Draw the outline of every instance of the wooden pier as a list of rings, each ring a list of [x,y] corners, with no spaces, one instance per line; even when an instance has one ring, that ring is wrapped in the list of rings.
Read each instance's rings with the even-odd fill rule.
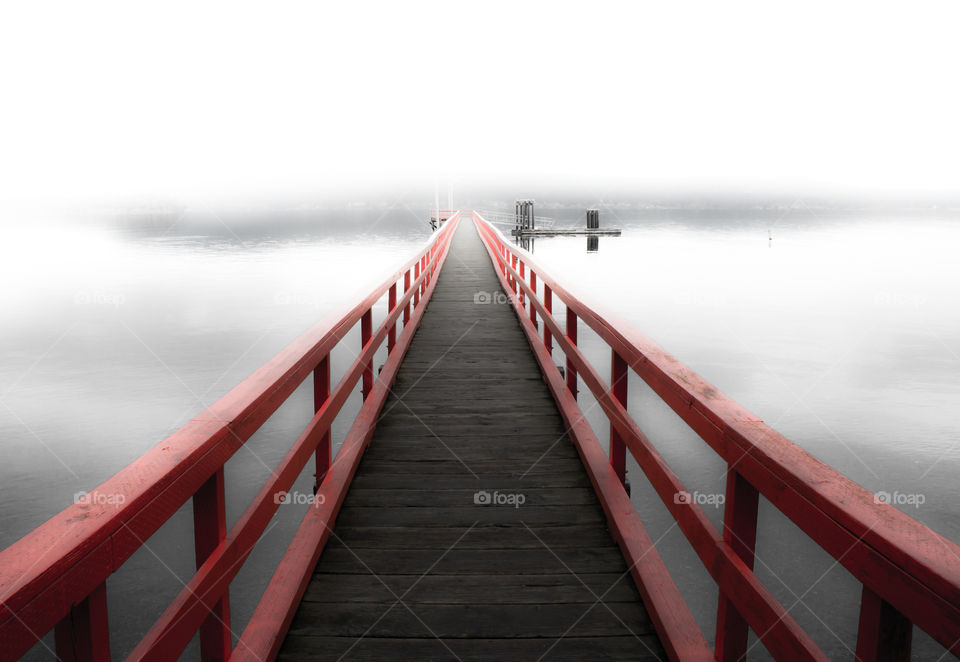
[[[280,659],[378,659],[534,660],[539,659],[667,659],[617,546],[607,529],[605,516],[506,296],[473,225],[459,228],[435,290],[344,503],[280,653]]]
[[[477,212],[452,211],[426,244],[362,298],[322,319],[240,384],[142,457],[0,553],[0,661],[15,660],[41,646],[63,661],[108,661],[119,653],[112,649],[107,586],[113,574],[177,513],[192,511],[196,571],[131,650],[118,651],[129,661],[178,659],[195,638],[202,661],[267,662],[276,659],[415,659],[419,660],[608,659],[734,662],[761,644],[776,661],[829,659],[793,614],[753,571],[769,549],[757,549],[760,504],[774,508],[862,586],[856,639],[844,645],[859,662],[909,662],[914,630],[923,630],[945,655],[960,656],[960,547],[794,445],[613,313],[602,314],[567,289]],[[631,414],[628,385],[631,374],[685,422],[727,465],[723,523],[718,528]],[[225,464],[302,385],[312,386],[313,414],[239,517],[228,523]],[[631,480],[659,499],[715,584],[716,628],[704,634],[687,604],[704,596],[683,596],[625,488],[628,453],[638,468]],[[303,518],[248,620],[231,619],[231,584],[272,521],[288,490],[311,473],[317,481]],[[359,389],[361,406],[335,454],[330,425]],[[578,399],[588,392],[610,425],[601,443]],[[610,352],[599,369],[577,345],[582,328]],[[331,351],[348,345],[356,358],[334,382]]]

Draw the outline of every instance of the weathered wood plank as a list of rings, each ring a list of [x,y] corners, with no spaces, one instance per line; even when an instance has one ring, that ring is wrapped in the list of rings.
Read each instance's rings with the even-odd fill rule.
[[[407,659],[422,662],[447,662],[458,659],[464,662],[503,662],[507,660],[543,660],[547,662],[582,662],[586,660],[637,661],[664,660],[656,635],[636,636],[547,639],[491,639],[393,638],[316,637],[306,636],[291,637],[278,659],[286,662],[303,659],[346,659],[359,662],[381,662],[388,659]]]
[[[290,635],[324,636],[423,637],[435,636],[453,638],[513,638],[579,636],[586,637],[643,635],[653,633],[652,624],[639,602],[615,602],[595,605],[574,603],[519,605],[458,604],[450,605],[418,604],[414,607],[401,604],[391,607],[395,599],[385,609],[381,604],[303,602],[290,628]]]
[[[318,574],[303,597],[304,601],[340,603],[345,602],[369,602],[389,604],[402,596],[406,604],[515,604],[574,603],[593,604],[602,595],[604,603],[637,602],[637,591],[629,575],[615,573],[597,574],[584,574],[572,583],[570,573],[559,575],[503,575],[499,576],[443,575],[382,575],[382,582],[372,582],[364,575],[334,574]]]

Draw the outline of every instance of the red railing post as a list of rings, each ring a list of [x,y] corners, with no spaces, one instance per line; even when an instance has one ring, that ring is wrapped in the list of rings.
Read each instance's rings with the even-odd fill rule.
[[[226,536],[225,496],[224,472],[222,465],[198,490],[193,497],[195,552],[196,566],[198,570]],[[231,641],[229,599],[229,588],[211,609],[211,611],[199,628],[201,655],[203,661],[213,660],[220,661],[227,660],[231,653]]]
[[[616,351],[612,349],[611,376],[611,389],[613,397],[625,408],[627,407],[627,392],[628,378],[627,363]],[[610,428],[609,460],[611,466],[622,484],[626,482],[625,460],[626,456],[625,442],[611,421]]]
[[[403,317],[403,324],[404,328],[407,326],[410,320],[411,310],[409,299],[404,308]],[[404,274],[404,295],[409,291],[411,282],[411,273],[410,269],[407,269]]]
[[[754,564],[759,494],[756,488],[752,485],[734,469],[728,469],[725,498],[723,541],[732,548],[751,571]],[[749,628],[747,622],[735,607],[732,601],[721,592],[719,598],[716,635],[715,655],[718,662],[733,662],[743,660],[746,654]]]
[[[577,345],[577,315],[568,306],[566,310],[566,334],[569,341],[572,345]],[[570,355],[567,355],[566,362],[566,381],[568,389],[576,400],[577,395],[577,372]]]
[[[530,319],[534,326],[537,327],[537,318],[536,309],[533,301],[536,297],[537,289],[537,279],[536,274],[531,267],[529,278],[529,284],[532,292],[530,304]]]
[[[913,628],[912,623],[892,606],[867,587],[863,585],[858,633],[856,655],[857,662],[909,662],[911,655],[912,634]]]
[[[426,269],[426,262],[427,258],[425,254],[420,261],[420,272],[424,273]],[[427,285],[428,278],[426,276],[421,284],[420,289],[420,293],[421,295],[425,292]]]
[[[421,291],[418,285],[413,296],[413,304],[415,308],[419,303],[420,291]],[[414,271],[414,280],[419,279],[420,273],[420,263],[419,261],[415,264]]]
[[[71,607],[70,611],[55,627],[55,645],[57,659],[63,662],[106,662],[110,661],[109,630],[107,607],[106,586],[104,582],[99,585],[81,602]]]
[[[510,280],[512,289],[515,294],[517,293],[517,286],[516,281],[512,274],[511,275]],[[517,269],[518,257],[514,254],[512,254],[512,267],[515,271]]]
[[[544,343],[548,353],[552,358],[553,342],[553,336],[548,324],[545,323],[544,328]],[[544,286],[544,306],[547,313],[552,315],[552,290],[546,283]]]
[[[368,309],[361,317],[361,351],[366,348],[372,337],[372,309]],[[364,366],[362,378],[362,397],[365,401],[372,390],[374,380],[372,359]]]
[[[329,354],[323,357],[313,372],[314,380],[314,411],[317,412],[329,400],[331,382],[330,371],[330,359]],[[331,434],[329,426],[318,443],[315,453],[315,492],[319,487],[330,466],[331,458]]]
[[[388,290],[388,315],[392,314],[396,307],[397,291],[397,286],[395,282]],[[396,343],[396,321],[394,321],[388,332],[388,342],[387,346],[389,355],[393,350]]]
[[[523,261],[519,261],[519,279],[521,282],[525,280],[525,266]],[[525,294],[523,289],[518,287],[518,294],[521,306],[525,308]]]

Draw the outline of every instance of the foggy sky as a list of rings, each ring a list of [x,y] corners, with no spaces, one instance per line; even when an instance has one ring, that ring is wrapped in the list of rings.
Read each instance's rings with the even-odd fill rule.
[[[778,189],[867,193],[959,191],[960,99],[955,70],[960,54],[955,3],[658,3],[382,3],[188,3],[6,3],[0,11],[0,200],[166,195],[185,200],[332,192],[375,186],[420,187],[526,183],[696,188],[742,192]]]

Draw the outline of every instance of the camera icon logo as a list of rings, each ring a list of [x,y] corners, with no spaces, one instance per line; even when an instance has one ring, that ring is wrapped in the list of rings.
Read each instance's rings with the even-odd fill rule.
[[[483,490],[479,490],[474,495],[474,504],[479,505],[488,505],[492,503],[492,497],[489,491]]]
[[[692,496],[689,492],[685,491],[680,491],[674,494],[674,504],[692,504],[693,500]]]
[[[492,296],[489,292],[483,291],[479,291],[474,294],[473,299],[474,304],[490,304],[492,301]]]

